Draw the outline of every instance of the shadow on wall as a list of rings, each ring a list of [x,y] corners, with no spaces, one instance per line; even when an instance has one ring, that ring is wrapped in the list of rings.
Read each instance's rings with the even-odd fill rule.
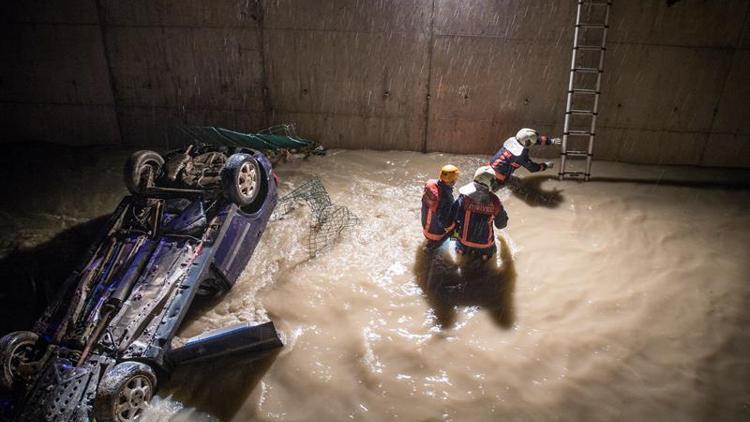
[[[108,216],[102,216],[72,227],[63,231],[48,241],[30,249],[13,251],[0,260],[0,335],[12,331],[30,329],[51,300],[55,298],[65,280],[79,264],[82,256],[95,240],[100,231],[106,226]]]
[[[517,275],[510,250],[505,239],[499,236],[499,253],[487,262],[472,257],[460,257],[460,261],[455,261],[448,248],[452,248],[452,244],[445,245],[433,253],[426,252],[423,244],[417,248],[414,269],[418,285],[422,288],[428,303],[434,311],[439,326],[444,329],[451,328],[455,322],[456,306],[479,306],[487,310],[499,327],[507,329],[511,328],[515,322],[514,303],[514,294]]]

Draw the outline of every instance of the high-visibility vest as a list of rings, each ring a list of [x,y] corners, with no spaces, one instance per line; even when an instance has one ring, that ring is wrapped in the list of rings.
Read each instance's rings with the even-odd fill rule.
[[[450,212],[453,201],[452,191],[451,187],[434,179],[431,179],[425,184],[422,197],[422,203],[421,220],[424,236],[430,240],[441,240],[455,226],[452,216]],[[441,222],[448,225],[445,228]]]
[[[493,225],[498,218],[497,226],[504,227],[507,222],[507,215],[498,197],[489,192],[485,198],[480,199],[471,195],[460,195],[457,201],[456,220],[458,226],[459,242],[464,246],[476,248],[486,248],[494,245],[494,230]]]

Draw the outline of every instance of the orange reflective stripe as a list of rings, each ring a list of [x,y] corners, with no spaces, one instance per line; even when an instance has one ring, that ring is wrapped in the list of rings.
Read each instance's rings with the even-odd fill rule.
[[[423,195],[423,199],[426,197],[428,203],[428,207],[433,210],[435,210],[438,208],[440,197],[440,191],[437,184],[434,180],[429,180],[425,186]]]
[[[463,224],[463,228],[461,236],[461,238],[459,239],[463,240],[467,238],[468,233],[468,229],[471,216],[471,212],[467,209],[465,212]]]
[[[460,240],[459,238],[460,243],[465,246],[477,248],[486,248],[492,246],[494,243],[494,239],[491,241],[485,244],[477,243],[469,241],[465,239],[461,238]]]
[[[468,232],[472,214],[473,214],[470,209],[473,203],[469,198],[465,198],[464,206],[467,208],[464,215],[463,227],[461,235],[458,240],[464,246],[476,248],[486,248],[492,246],[494,243],[494,234],[492,226],[495,217],[491,214],[488,223],[488,239],[487,243],[478,243],[468,240]]]
[[[468,240],[468,229],[471,216],[471,212],[467,210],[464,217],[464,224],[461,236],[459,239],[460,243],[464,245],[469,247],[480,248],[485,248],[491,246],[494,242],[494,237],[492,232],[490,229],[490,239],[488,239],[488,243],[483,244],[474,242]]]
[[[428,209],[425,227],[424,225],[423,229],[423,233],[426,238],[430,240],[441,240],[445,234],[435,234],[430,232],[429,229],[430,228],[433,216],[433,209]]]
[[[442,235],[430,233],[427,229],[424,229],[423,232],[424,235],[427,239],[431,240],[435,240],[435,241],[443,239],[443,238],[445,235],[446,234],[442,234]]]

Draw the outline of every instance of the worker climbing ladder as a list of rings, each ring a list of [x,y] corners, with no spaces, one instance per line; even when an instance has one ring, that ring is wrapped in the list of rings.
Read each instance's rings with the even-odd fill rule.
[[[599,102],[610,10],[612,4],[612,0],[577,0],[577,7],[571,64],[567,98],[559,175],[560,181],[567,177],[574,178],[582,177],[586,181],[590,179]],[[571,160],[585,158],[585,170],[571,168]]]

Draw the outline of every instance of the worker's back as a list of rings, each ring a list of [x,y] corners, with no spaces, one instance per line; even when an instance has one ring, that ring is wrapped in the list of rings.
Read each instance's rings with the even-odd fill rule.
[[[474,189],[461,189],[461,193],[454,206],[457,232],[459,242],[464,246],[483,249],[494,245],[494,232],[493,225],[498,228],[504,228],[507,223],[507,216],[498,197],[483,185],[474,183]]]

